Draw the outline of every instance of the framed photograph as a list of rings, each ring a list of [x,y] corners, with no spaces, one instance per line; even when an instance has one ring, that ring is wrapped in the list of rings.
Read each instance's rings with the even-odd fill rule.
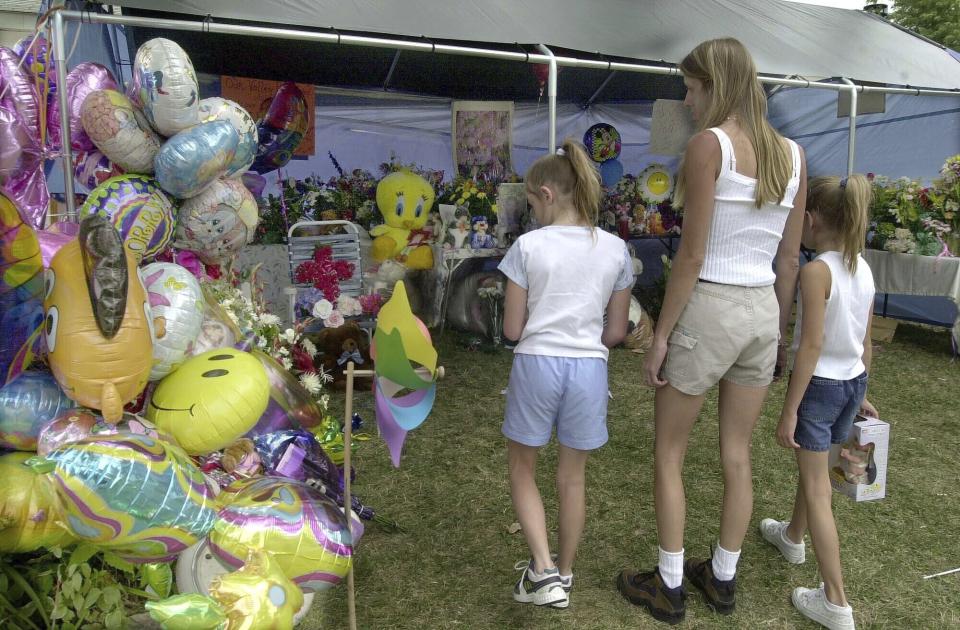
[[[519,233],[522,216],[527,210],[526,185],[522,183],[502,183],[498,186],[497,195],[497,217],[499,225],[504,225],[507,232]]]
[[[475,179],[482,175],[486,179],[502,179],[512,172],[511,159],[513,101],[454,101],[452,107],[452,138],[453,158],[459,176]]]

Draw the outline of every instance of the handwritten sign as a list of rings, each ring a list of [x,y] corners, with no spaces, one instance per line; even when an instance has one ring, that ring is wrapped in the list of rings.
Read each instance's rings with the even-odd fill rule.
[[[221,79],[221,97],[234,101],[246,109],[255,120],[259,120],[267,110],[275,94],[282,82],[249,78],[228,76],[224,75]],[[308,129],[303,139],[294,151],[294,156],[312,156],[315,152],[315,89],[313,85],[297,83],[305,98],[308,118]]]

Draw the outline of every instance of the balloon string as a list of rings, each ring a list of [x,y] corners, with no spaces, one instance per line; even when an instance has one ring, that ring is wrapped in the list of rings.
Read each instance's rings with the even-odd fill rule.
[[[284,235],[289,234],[289,226],[287,210],[285,199],[285,193],[281,169],[278,168],[277,172],[278,174],[278,184],[280,188],[280,198],[281,210],[284,221],[285,229]]]

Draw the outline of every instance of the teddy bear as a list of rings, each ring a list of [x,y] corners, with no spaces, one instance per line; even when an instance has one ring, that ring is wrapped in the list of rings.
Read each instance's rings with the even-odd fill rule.
[[[344,389],[346,382],[345,370],[349,361],[353,361],[356,369],[368,370],[372,368],[366,333],[352,320],[337,328],[325,328],[318,333],[310,335],[319,352],[324,370],[333,376],[333,386],[337,389]],[[370,381],[365,378],[357,377],[354,383],[355,388],[370,387]]]

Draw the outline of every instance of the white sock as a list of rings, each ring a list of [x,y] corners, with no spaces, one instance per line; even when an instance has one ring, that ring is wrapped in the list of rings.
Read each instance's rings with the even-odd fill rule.
[[[678,552],[669,552],[659,547],[659,560],[658,564],[661,577],[666,587],[673,589],[679,587],[682,582],[683,572],[684,550],[682,549]]]
[[[795,546],[803,546],[803,542],[797,543],[791,540],[787,534],[787,531],[789,527],[789,522],[783,524],[781,531],[781,537],[784,542],[790,545]]]
[[[725,549],[718,543],[714,551],[712,561],[712,565],[714,576],[721,581],[729,581],[735,576],[737,563],[741,553],[741,551],[732,552]]]

